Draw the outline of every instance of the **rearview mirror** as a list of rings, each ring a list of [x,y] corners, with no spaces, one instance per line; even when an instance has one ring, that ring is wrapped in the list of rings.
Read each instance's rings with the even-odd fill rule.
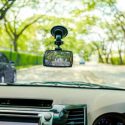
[[[44,66],[51,67],[72,67],[73,59],[73,53],[70,51],[56,50],[47,50],[44,55],[43,64]]]

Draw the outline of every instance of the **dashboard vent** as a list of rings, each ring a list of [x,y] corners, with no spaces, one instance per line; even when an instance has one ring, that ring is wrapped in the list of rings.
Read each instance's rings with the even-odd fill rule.
[[[86,125],[87,122],[86,117],[86,106],[85,106],[81,108],[78,108],[70,109],[69,108],[68,113],[69,111],[68,118],[66,125]]]
[[[32,107],[37,108],[51,108],[52,106],[52,104],[53,100],[49,100],[35,99],[22,99],[18,98],[20,99],[12,98],[0,98],[0,107],[11,107],[9,106],[14,107],[22,107],[25,108],[23,107],[29,108],[31,107],[34,108]]]

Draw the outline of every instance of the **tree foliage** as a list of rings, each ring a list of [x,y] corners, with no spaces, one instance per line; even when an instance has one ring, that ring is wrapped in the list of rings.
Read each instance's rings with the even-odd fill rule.
[[[64,17],[60,15],[50,15],[50,12],[56,12],[56,8],[60,4],[54,0],[50,0],[46,1],[46,6],[48,8],[44,14],[35,13],[29,17],[23,18],[19,18],[19,14],[22,10],[26,8],[30,8],[30,10],[34,11],[38,10],[42,2],[39,0],[24,0],[20,1],[20,3],[16,1],[10,6],[9,11],[2,16],[2,20],[0,23],[1,28],[0,33],[1,37],[0,38],[1,41],[0,46],[11,49],[15,51],[22,51],[36,53],[41,53],[47,49],[55,49],[54,40],[50,33],[51,28],[56,25],[62,25],[68,28],[69,33],[67,37],[63,39],[64,43],[62,46],[63,49],[72,50],[74,53],[87,60],[94,54],[98,54],[99,60],[104,63],[112,63],[111,59],[117,56],[120,64],[124,64],[125,62],[124,58],[125,52],[125,14],[117,8],[117,0],[104,0],[106,1],[98,0],[81,0],[82,7],[74,9],[69,10],[70,16]],[[5,0],[2,0],[3,4],[2,5],[6,4]],[[2,44],[5,42],[6,40],[6,44]],[[11,0],[8,4],[12,2]],[[45,8],[41,8],[41,10],[43,9]]]
[[[6,14],[13,5],[16,0],[1,0],[0,3],[1,8],[0,9],[0,20],[2,20],[5,16]]]

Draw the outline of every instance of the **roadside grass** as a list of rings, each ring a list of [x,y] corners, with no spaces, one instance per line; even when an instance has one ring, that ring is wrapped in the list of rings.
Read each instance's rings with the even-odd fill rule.
[[[106,62],[106,58],[103,58],[104,63],[106,64],[119,65],[125,65],[125,56],[123,57],[122,58],[122,63],[119,57],[115,57],[109,58],[108,63]],[[101,63],[102,63],[100,60],[98,61]]]

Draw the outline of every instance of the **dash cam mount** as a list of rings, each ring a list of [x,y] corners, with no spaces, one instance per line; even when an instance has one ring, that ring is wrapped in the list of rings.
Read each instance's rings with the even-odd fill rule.
[[[51,30],[52,37],[53,35],[56,40],[55,43],[56,46],[57,44],[57,48],[54,49],[56,50],[62,50],[62,48],[60,47],[64,42],[63,43],[62,39],[67,36],[68,32],[68,30],[63,26],[54,26]]]

